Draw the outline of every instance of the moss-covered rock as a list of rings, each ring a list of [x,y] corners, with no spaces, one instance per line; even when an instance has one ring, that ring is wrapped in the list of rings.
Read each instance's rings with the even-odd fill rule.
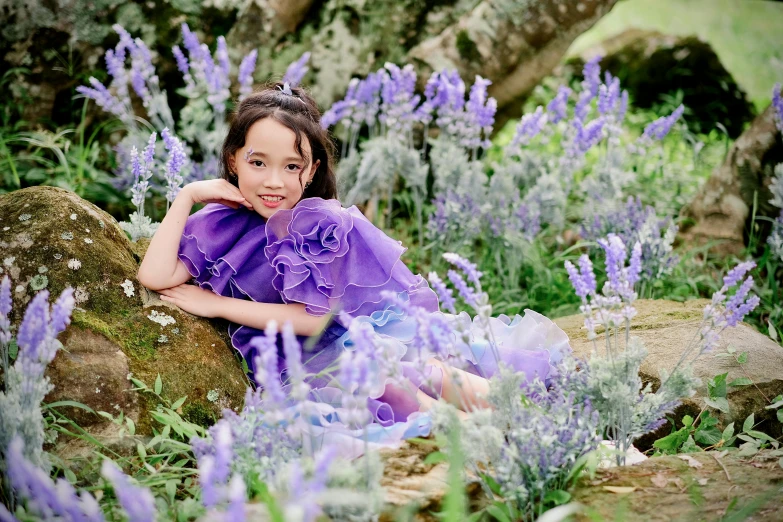
[[[730,387],[727,396],[730,408],[729,414],[717,414],[724,425],[730,422],[741,422],[752,413],[760,424],[759,429],[775,436],[780,436],[781,424],[775,420],[774,411],[763,409],[768,403],[764,396],[770,399],[783,392],[783,348],[748,325],[741,323],[737,327],[725,329],[712,353],[704,353],[692,363],[695,375],[703,381],[694,398],[686,399],[675,417],[679,417],[686,412],[695,417],[705,406],[704,399],[708,397],[707,381],[717,375],[728,372],[727,383],[742,377],[749,377],[755,385],[739,387]],[[632,320],[631,335],[640,337],[649,353],[641,367],[640,374],[643,380],[652,383],[655,388],[660,385],[660,370],[672,370],[688,343],[697,341],[694,337],[701,324],[704,308],[708,301],[701,299],[681,303],[663,300],[640,300],[636,302],[637,316]],[[560,318],[554,321],[569,335],[576,356],[588,358],[594,346],[593,341],[588,341],[581,314]],[[747,362],[741,365],[731,357],[716,357],[716,353],[725,353],[731,345],[738,355],[747,351]],[[604,336],[599,334],[595,345],[600,354],[604,349]],[[662,430],[667,431],[671,426],[665,426]]]
[[[182,410],[197,412],[190,419],[208,424],[225,408],[239,408],[244,395],[246,379],[230,347],[224,324],[214,323],[182,312],[156,298],[137,283],[138,258],[130,242],[111,216],[69,191],[51,187],[33,187],[0,196],[0,249],[3,253],[0,273],[6,273],[11,277],[14,305],[12,323],[19,325],[24,308],[45,275],[47,289],[55,296],[68,286],[75,287],[77,303],[70,326],[61,336],[64,347],[50,366],[49,373],[55,388],[46,401],[76,400],[98,411],[124,411],[136,422],[138,434],[151,434],[149,409],[158,406],[150,397],[130,392],[129,373],[151,387],[159,373],[163,383],[162,396],[172,402],[183,396],[189,396]],[[106,426],[103,418],[73,410],[80,424],[98,432]],[[164,315],[175,322],[164,326],[151,320]]]

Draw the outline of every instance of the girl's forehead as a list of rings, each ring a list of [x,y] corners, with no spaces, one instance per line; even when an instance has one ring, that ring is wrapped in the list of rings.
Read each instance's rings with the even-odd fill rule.
[[[297,155],[296,148],[296,135],[294,131],[272,118],[264,118],[252,124],[247,133],[245,141],[245,149],[252,148],[254,152],[262,153],[266,155],[283,155],[288,156],[292,154]],[[302,147],[303,151],[309,151],[310,147],[306,134],[302,133]]]

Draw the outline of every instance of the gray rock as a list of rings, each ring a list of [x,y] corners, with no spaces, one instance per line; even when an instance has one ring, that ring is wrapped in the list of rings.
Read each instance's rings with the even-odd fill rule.
[[[708,396],[706,382],[716,375],[728,372],[727,382],[742,377],[748,377],[754,382],[754,386],[729,388],[728,399],[731,413],[718,415],[724,425],[734,421],[742,422],[751,413],[755,414],[757,421],[765,421],[759,428],[776,436],[780,434],[780,423],[774,420],[774,412],[763,408],[770,403],[764,397],[770,399],[783,392],[783,348],[769,338],[742,322],[737,327],[725,329],[713,353],[704,353],[693,362],[694,374],[702,380],[702,385],[693,398],[684,401],[683,405],[691,414],[700,412],[705,406],[704,398]],[[636,302],[638,314],[632,321],[631,335],[639,337],[644,343],[648,351],[648,357],[642,365],[640,373],[644,380],[652,383],[655,388],[660,385],[660,369],[671,370],[679,359],[682,352],[698,331],[703,315],[703,309],[709,301],[701,299],[683,303],[661,300],[641,300]],[[569,336],[575,355],[589,359],[594,344],[587,340],[582,315],[574,315],[554,320]],[[741,366],[732,358],[716,357],[717,353],[725,353],[729,345],[736,349],[737,354],[747,351],[747,362]],[[600,354],[603,349],[604,335],[600,335],[596,342]]]

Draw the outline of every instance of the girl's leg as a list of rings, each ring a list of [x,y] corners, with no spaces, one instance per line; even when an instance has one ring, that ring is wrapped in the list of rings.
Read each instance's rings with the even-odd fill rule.
[[[430,359],[428,363],[440,369],[443,375],[441,395],[443,399],[464,411],[472,411],[478,409],[491,408],[486,399],[489,392],[489,384],[486,379],[451,366],[435,359]],[[421,395],[427,395],[419,391]]]

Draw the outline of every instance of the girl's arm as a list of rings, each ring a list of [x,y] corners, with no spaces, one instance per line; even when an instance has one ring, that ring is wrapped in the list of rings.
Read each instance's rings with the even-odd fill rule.
[[[223,179],[214,179],[188,184],[179,192],[153,237],[138,271],[137,278],[142,285],[155,291],[176,286],[189,280],[191,276],[185,265],[178,258],[179,246],[184,228],[194,203],[207,203],[216,202],[236,208],[241,204],[253,208],[244,198],[238,189]]]
[[[326,316],[314,316],[307,313],[304,304],[297,303],[287,304],[277,304],[257,302],[218,295],[213,292],[194,285],[181,284],[172,288],[160,289],[161,300],[173,303],[186,312],[202,317],[227,319],[232,322],[261,330],[265,329],[269,320],[274,320],[280,325],[290,321],[296,334],[309,336],[319,333],[323,328],[328,320]]]

